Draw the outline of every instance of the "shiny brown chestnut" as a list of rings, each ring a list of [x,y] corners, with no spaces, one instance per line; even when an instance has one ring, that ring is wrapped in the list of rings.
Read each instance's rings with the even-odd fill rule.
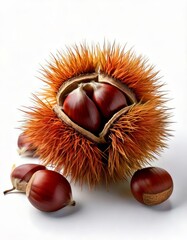
[[[35,207],[41,211],[50,212],[56,211],[68,205],[74,206],[76,202],[72,200],[72,192],[71,187],[69,183],[66,178],[61,175],[60,173],[50,170],[40,170],[33,174],[33,175],[28,184],[26,188],[26,194],[31,204]]]
[[[101,119],[99,113],[99,112],[93,101],[89,98],[83,88],[83,85],[81,85],[70,93],[69,93],[65,100],[63,104],[63,109],[69,118],[79,125],[92,132],[96,132],[99,130],[100,126]]]
[[[173,189],[173,182],[172,178],[169,173],[165,170],[161,168],[157,167],[148,167],[143,169],[136,171],[132,177],[130,185],[131,185],[131,190],[133,195],[136,199],[138,201],[146,205],[156,205],[161,203],[168,199],[172,193]]]
[[[106,83],[101,83],[94,82],[90,83],[93,85],[93,94],[92,98],[94,102],[99,109],[102,114],[105,118],[109,118],[119,110],[124,107],[127,106],[127,103],[125,95],[117,88],[116,87]]]
[[[18,138],[17,144],[18,146],[18,151],[19,155],[27,156],[30,157],[34,156],[35,152],[36,152],[36,150],[33,146],[29,141],[26,135],[24,134],[26,133],[21,133]]]
[[[68,94],[64,100],[62,108],[64,112],[70,119],[83,128],[93,133],[97,133],[102,130],[102,123],[103,118],[108,121],[113,115],[121,109],[127,106],[126,96],[116,87],[109,84],[92,81],[93,82],[81,83],[73,90]]]
[[[38,164],[23,164],[19,166],[14,168],[13,169],[10,176],[13,187],[11,189],[4,191],[4,195],[5,194],[12,191],[16,189],[17,190],[23,192],[27,191],[26,190],[26,187],[29,181],[34,173],[39,170],[43,170],[47,168],[46,167],[42,165]]]

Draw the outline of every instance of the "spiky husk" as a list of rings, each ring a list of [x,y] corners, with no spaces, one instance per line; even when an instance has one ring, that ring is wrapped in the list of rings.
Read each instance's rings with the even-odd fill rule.
[[[166,146],[166,140],[170,134],[168,128],[169,114],[165,104],[164,94],[161,90],[162,84],[159,83],[157,73],[153,69],[142,56],[136,57],[132,51],[126,51],[115,44],[113,46],[105,44],[102,48],[98,45],[90,47],[84,45],[76,46],[72,48],[68,48],[66,53],[58,53],[56,57],[52,56],[53,60],[46,68],[43,68],[43,81],[49,85],[41,92],[39,97],[34,96],[35,105],[26,111],[27,117],[23,125],[23,130],[32,144],[37,148],[36,155],[40,156],[43,164],[52,166],[57,170],[61,170],[65,176],[69,175],[73,181],[84,183],[88,183],[91,187],[103,181],[107,183],[114,181],[118,181],[128,177],[137,169],[141,168],[151,160],[156,158],[157,154]],[[119,118],[111,127],[108,134],[108,144],[104,148],[91,141],[60,120],[52,109],[56,102],[56,96],[61,85],[69,79],[83,74],[94,73],[103,73],[124,83],[133,91],[139,103],[131,106],[130,110]]]

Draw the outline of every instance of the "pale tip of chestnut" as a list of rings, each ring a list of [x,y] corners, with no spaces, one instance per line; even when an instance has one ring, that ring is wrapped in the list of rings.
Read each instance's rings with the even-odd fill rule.
[[[71,206],[75,206],[76,205],[76,201],[73,200],[72,199],[68,205]]]
[[[3,191],[3,194],[6,195],[6,194],[11,192],[15,190],[17,188],[13,187],[12,188],[7,190]]]
[[[20,156],[27,155],[25,156],[29,155],[29,156],[34,153],[28,152],[28,149],[25,147],[21,147],[23,148],[18,148],[17,151]]]
[[[13,187],[7,190],[3,191],[4,196],[5,195],[10,192],[14,191],[16,189],[14,185]],[[16,167],[16,164],[13,164],[11,170],[12,173]]]
[[[18,139],[17,143],[18,147],[17,151],[19,155],[27,157],[33,157],[35,154],[36,150],[28,140],[26,135],[23,133],[21,133],[18,138]]]
[[[17,151],[20,156],[25,157],[35,157],[35,150],[31,150],[26,147],[20,147],[22,148],[18,148]]]

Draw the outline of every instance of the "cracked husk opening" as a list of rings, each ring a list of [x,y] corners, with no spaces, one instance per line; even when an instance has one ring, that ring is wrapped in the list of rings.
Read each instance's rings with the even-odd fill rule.
[[[137,102],[135,95],[125,84],[113,78],[103,74],[93,73],[91,74],[87,74],[83,75],[70,79],[67,81],[61,86],[57,95],[57,103],[54,107],[53,109],[59,118],[60,119],[68,125],[72,127],[77,131],[89,139],[99,144],[104,144],[107,142],[107,138],[106,138],[109,130],[112,124],[122,115],[128,112],[130,108],[136,104]],[[129,101],[129,105],[121,109],[117,112],[105,123],[103,128],[101,132],[100,133],[96,135],[89,131],[83,128],[71,120],[65,113],[62,109],[62,107],[64,100],[68,94],[72,91],[77,88],[80,83],[87,83],[91,82],[94,81],[100,83],[106,83],[114,86],[117,88],[126,95]]]

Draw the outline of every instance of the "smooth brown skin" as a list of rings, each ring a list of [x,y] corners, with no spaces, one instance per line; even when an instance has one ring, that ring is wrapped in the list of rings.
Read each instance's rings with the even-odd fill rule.
[[[153,204],[149,203],[149,205],[153,205],[161,203],[160,201],[164,201],[169,197],[172,192],[173,188],[173,181],[169,173],[165,170],[161,168],[155,167],[149,167],[136,171],[131,180],[131,189],[132,193],[137,200],[142,203],[146,204],[144,197],[146,194],[150,194],[149,197],[153,196],[154,200]],[[169,194],[166,194],[165,197],[166,199],[160,198],[159,199],[159,194],[162,195],[166,190],[170,190]]]
[[[99,112],[93,101],[88,97],[86,93],[82,88],[83,87],[79,87],[71,92],[66,98],[63,104],[63,109],[69,118],[82,127],[83,127],[88,130],[95,133],[96,131],[97,133],[100,128],[100,126],[101,120]]]
[[[23,164],[19,166],[14,169],[11,174],[11,179],[15,178],[18,179],[23,180],[27,182],[28,182],[34,173],[39,170],[43,170],[47,168],[46,167],[42,165],[38,164]]]
[[[75,201],[71,201],[72,194],[71,187],[68,181],[60,174],[54,171],[50,170],[38,170],[32,177],[27,186],[26,190],[26,194],[29,200],[33,206],[42,211],[49,212],[57,211],[58,210],[66,206],[67,205],[74,205]]]
[[[4,194],[11,192],[16,189],[17,190],[23,192],[27,191],[26,190],[26,187],[29,181],[34,173],[39,170],[43,170],[47,168],[46,167],[42,165],[38,164],[23,164],[19,166],[14,168],[10,175],[12,184],[13,187],[10,189],[4,191]]]
[[[89,83],[81,84],[75,89],[71,92],[68,95],[65,99],[63,105],[63,110],[67,115],[70,119],[80,126],[93,133],[97,133],[102,130],[101,122],[103,119],[107,119],[111,118],[114,114],[127,105],[126,96],[117,88],[109,84],[103,83],[98,83],[93,81]]]
[[[98,107],[102,114],[105,118],[109,118],[118,111],[124,107],[127,106],[127,103],[125,95],[118,89],[115,87],[109,84],[103,83],[96,83],[96,87],[94,89],[92,98],[96,105]]]

